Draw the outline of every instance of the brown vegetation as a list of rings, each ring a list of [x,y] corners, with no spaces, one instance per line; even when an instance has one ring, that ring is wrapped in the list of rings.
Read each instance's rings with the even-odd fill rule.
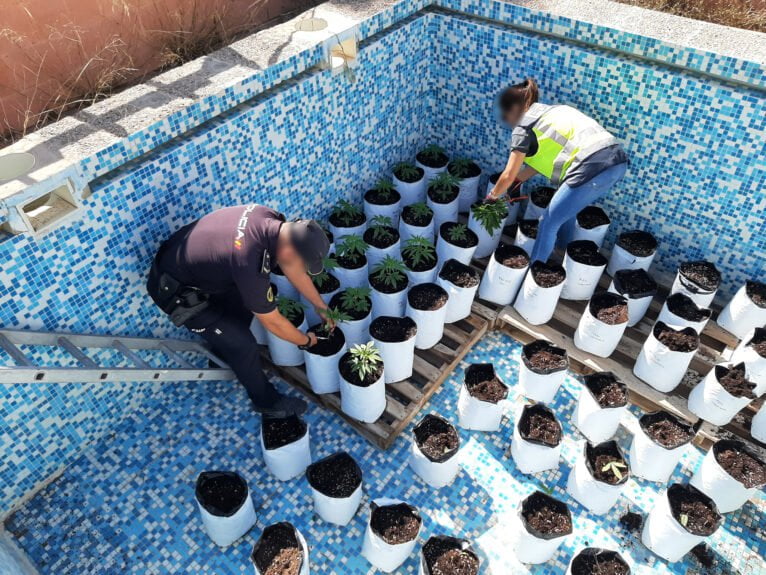
[[[766,32],[766,0],[617,0],[618,2],[695,19],[723,25],[757,31]]]

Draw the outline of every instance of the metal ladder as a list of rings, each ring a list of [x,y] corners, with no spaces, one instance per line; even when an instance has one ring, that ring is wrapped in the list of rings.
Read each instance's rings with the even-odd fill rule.
[[[0,348],[6,352],[16,365],[0,366],[0,384],[25,383],[58,383],[114,381],[151,381],[228,380],[235,377],[231,369],[202,343],[192,341],[99,335],[37,332],[32,331],[0,329]],[[21,345],[53,347],[70,355],[76,360],[77,366],[39,365],[20,349]],[[83,348],[99,348],[116,352],[112,357],[121,357],[128,366],[124,367],[101,366],[85,352]],[[163,357],[163,363],[173,367],[155,367],[138,355],[138,350],[157,350]],[[199,355],[207,367],[198,367],[182,356],[183,352],[192,352]]]

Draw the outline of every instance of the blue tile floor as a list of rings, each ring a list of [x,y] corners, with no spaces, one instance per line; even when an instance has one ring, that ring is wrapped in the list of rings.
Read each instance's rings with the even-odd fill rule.
[[[312,405],[307,418],[311,428],[314,459],[341,449],[349,450],[363,467],[365,496],[362,508],[347,528],[324,523],[313,514],[309,488],[304,477],[282,484],[263,469],[258,440],[259,418],[249,410],[244,393],[233,383],[199,383],[168,386],[163,394],[126,418],[108,439],[82,456],[64,475],[36,496],[8,521],[7,528],[45,574],[192,573],[206,574],[253,573],[248,557],[255,539],[267,524],[289,519],[305,534],[310,546],[312,574],[367,574],[376,572],[359,554],[370,497],[387,496],[402,498],[420,507],[425,519],[422,540],[435,533],[449,533],[473,540],[483,556],[483,574],[503,575],[511,573],[562,574],[574,553],[586,544],[620,550],[631,564],[634,574],[704,572],[694,558],[670,566],[649,553],[633,535],[622,530],[617,520],[629,509],[646,513],[659,495],[658,485],[633,479],[619,503],[605,518],[592,516],[565,494],[565,484],[581,438],[570,422],[579,383],[570,376],[553,406],[567,434],[559,470],[530,477],[520,474],[507,454],[513,423],[506,418],[500,433],[461,432],[463,469],[454,484],[437,491],[423,484],[406,466],[411,427],[385,453],[372,447],[335,415]],[[575,517],[575,531],[549,563],[531,568],[517,562],[504,543],[503,516],[514,512],[520,499],[541,485],[554,490],[554,495],[569,502]],[[208,468],[235,469],[248,479],[259,515],[256,527],[243,539],[225,551],[215,547],[202,530],[193,496],[196,474]],[[766,502],[763,498],[726,517],[725,525],[709,540],[716,555],[716,567],[708,573],[766,573]],[[487,335],[426,407],[456,421],[456,403],[464,366],[471,362],[493,362],[504,381],[515,387],[520,344],[497,332]],[[690,447],[673,479],[684,482],[700,462],[702,452]],[[397,573],[417,573],[415,553]],[[630,437],[622,435],[619,442],[627,449]]]

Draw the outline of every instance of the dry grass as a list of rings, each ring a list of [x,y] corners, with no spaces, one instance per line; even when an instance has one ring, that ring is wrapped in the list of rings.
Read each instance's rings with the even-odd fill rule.
[[[734,27],[762,32],[766,32],[766,2],[762,0],[617,0],[618,2],[704,21]]]

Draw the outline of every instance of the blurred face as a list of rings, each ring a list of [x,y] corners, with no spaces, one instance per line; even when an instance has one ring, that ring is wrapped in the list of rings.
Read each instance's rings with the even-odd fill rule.
[[[290,224],[283,224],[281,231],[280,232],[280,239],[277,246],[277,260],[280,266],[290,266],[298,264],[303,265],[303,261],[301,257],[295,249],[293,245],[289,240],[289,236],[287,232],[287,228]]]
[[[511,126],[516,126],[520,121],[524,113],[523,106],[519,104],[520,105],[515,105],[510,108],[503,113],[503,120]]]

